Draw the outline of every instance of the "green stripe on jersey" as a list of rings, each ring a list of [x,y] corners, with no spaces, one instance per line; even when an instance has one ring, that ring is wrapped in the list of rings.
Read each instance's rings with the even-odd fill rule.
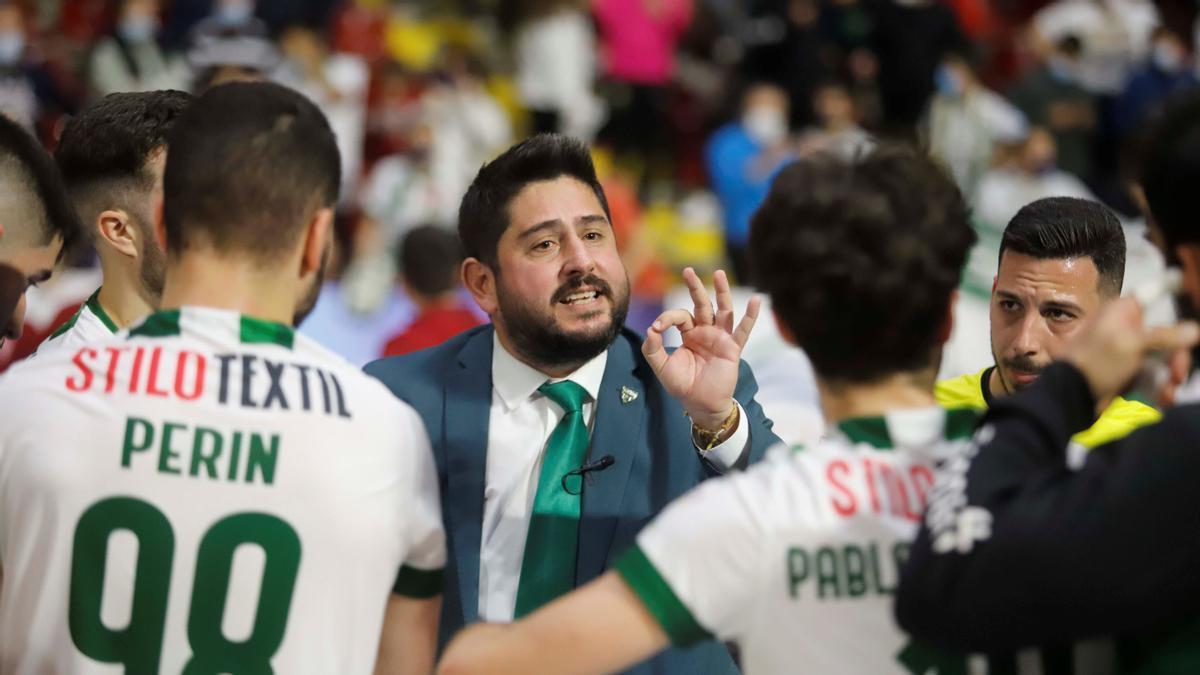
[[[673,645],[683,647],[713,637],[696,620],[639,547],[635,545],[618,559],[614,567],[667,634]]]
[[[162,310],[154,313],[149,316],[139,325],[130,331],[129,337],[168,337],[180,335],[180,310]]]
[[[434,570],[423,570],[404,565],[400,570],[393,588],[395,594],[411,598],[426,599],[435,597],[442,592],[444,571],[440,569]]]
[[[245,316],[240,316],[240,339],[243,344],[275,344],[291,350],[294,343],[294,330],[286,325]]]
[[[115,323],[102,307],[99,302],[98,297],[100,290],[98,289],[86,302],[86,307],[91,310],[94,315],[103,323],[108,330],[115,334],[120,330]]]

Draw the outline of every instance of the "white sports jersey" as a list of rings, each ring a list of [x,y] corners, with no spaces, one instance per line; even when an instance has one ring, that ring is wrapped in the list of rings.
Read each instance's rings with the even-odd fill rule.
[[[73,316],[56,329],[52,334],[40,344],[35,354],[41,356],[58,349],[68,349],[108,339],[119,331],[115,323],[100,306],[98,299],[99,290],[96,290]]]
[[[4,570],[0,600],[0,671],[7,673],[369,673],[373,670],[388,592],[428,598],[438,594],[446,550],[429,438],[418,415],[378,382],[289,328],[223,310],[190,308],[154,313],[125,337],[52,353],[16,367],[0,381],[0,560]]]
[[[774,448],[764,462],[743,473],[706,482],[665,509],[639,536],[636,545],[617,562],[617,570],[650,610],[676,646],[713,636],[740,644],[743,670],[748,675],[801,672],[826,674],[935,673],[943,656],[910,644],[893,619],[892,604],[900,566],[915,535],[934,473],[933,466],[968,438],[978,414],[931,407],[842,422],[819,444],[805,449]]]

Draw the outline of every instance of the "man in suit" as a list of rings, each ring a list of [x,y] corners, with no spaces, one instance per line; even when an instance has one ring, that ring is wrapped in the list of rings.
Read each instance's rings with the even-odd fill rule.
[[[777,440],[754,398],[757,384],[739,357],[760,305],[753,299],[736,329],[728,281],[722,271],[715,274],[716,309],[694,270],[684,270],[696,311],[670,310],[656,319],[639,351],[640,336],[624,327],[630,285],[617,251],[607,204],[585,146],[559,135],[539,135],[518,144],[481,169],[463,200],[458,224],[467,257],[462,268],[463,283],[492,321],[432,349],[376,362],[366,369],[419,411],[430,435],[438,468],[449,552],[440,638],[443,644],[459,627],[478,620],[508,622],[602,574],[662,507],[706,478],[757,460]],[[668,651],[630,673],[735,673],[735,665],[723,646],[711,640],[689,649]],[[683,346],[670,353],[663,348],[662,334],[673,326],[682,330]]]

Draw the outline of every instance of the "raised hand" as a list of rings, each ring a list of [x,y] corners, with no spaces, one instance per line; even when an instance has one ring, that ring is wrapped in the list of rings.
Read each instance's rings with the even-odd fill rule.
[[[682,272],[694,304],[693,312],[681,309],[669,310],[661,314],[650,327],[642,351],[656,375],[670,394],[679,400],[697,427],[703,429],[717,429],[731,413],[735,404],[733,396],[737,384],[741,354],[758,316],[762,301],[757,297],[750,299],[744,316],[735,329],[732,295],[726,274],[718,269],[713,278],[716,295],[715,311],[708,293],[696,272],[690,266]],[[669,354],[663,347],[663,334],[672,327],[677,327],[682,335],[683,345]]]

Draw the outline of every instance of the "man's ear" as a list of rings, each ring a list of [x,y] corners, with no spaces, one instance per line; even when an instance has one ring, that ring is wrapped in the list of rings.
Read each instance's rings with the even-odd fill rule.
[[[135,239],[136,235],[129,223],[129,216],[125,211],[117,209],[108,209],[98,215],[95,224],[97,241],[105,243],[108,247],[130,258],[137,258],[138,251]]]
[[[302,278],[318,272],[322,264],[332,236],[333,224],[333,210],[329,208],[322,208],[315,213],[308,227],[301,257],[300,274]]]
[[[489,316],[493,315],[498,309],[498,303],[495,274],[486,264],[474,257],[469,257],[462,262],[461,271],[462,284],[471,294],[479,307]]]

